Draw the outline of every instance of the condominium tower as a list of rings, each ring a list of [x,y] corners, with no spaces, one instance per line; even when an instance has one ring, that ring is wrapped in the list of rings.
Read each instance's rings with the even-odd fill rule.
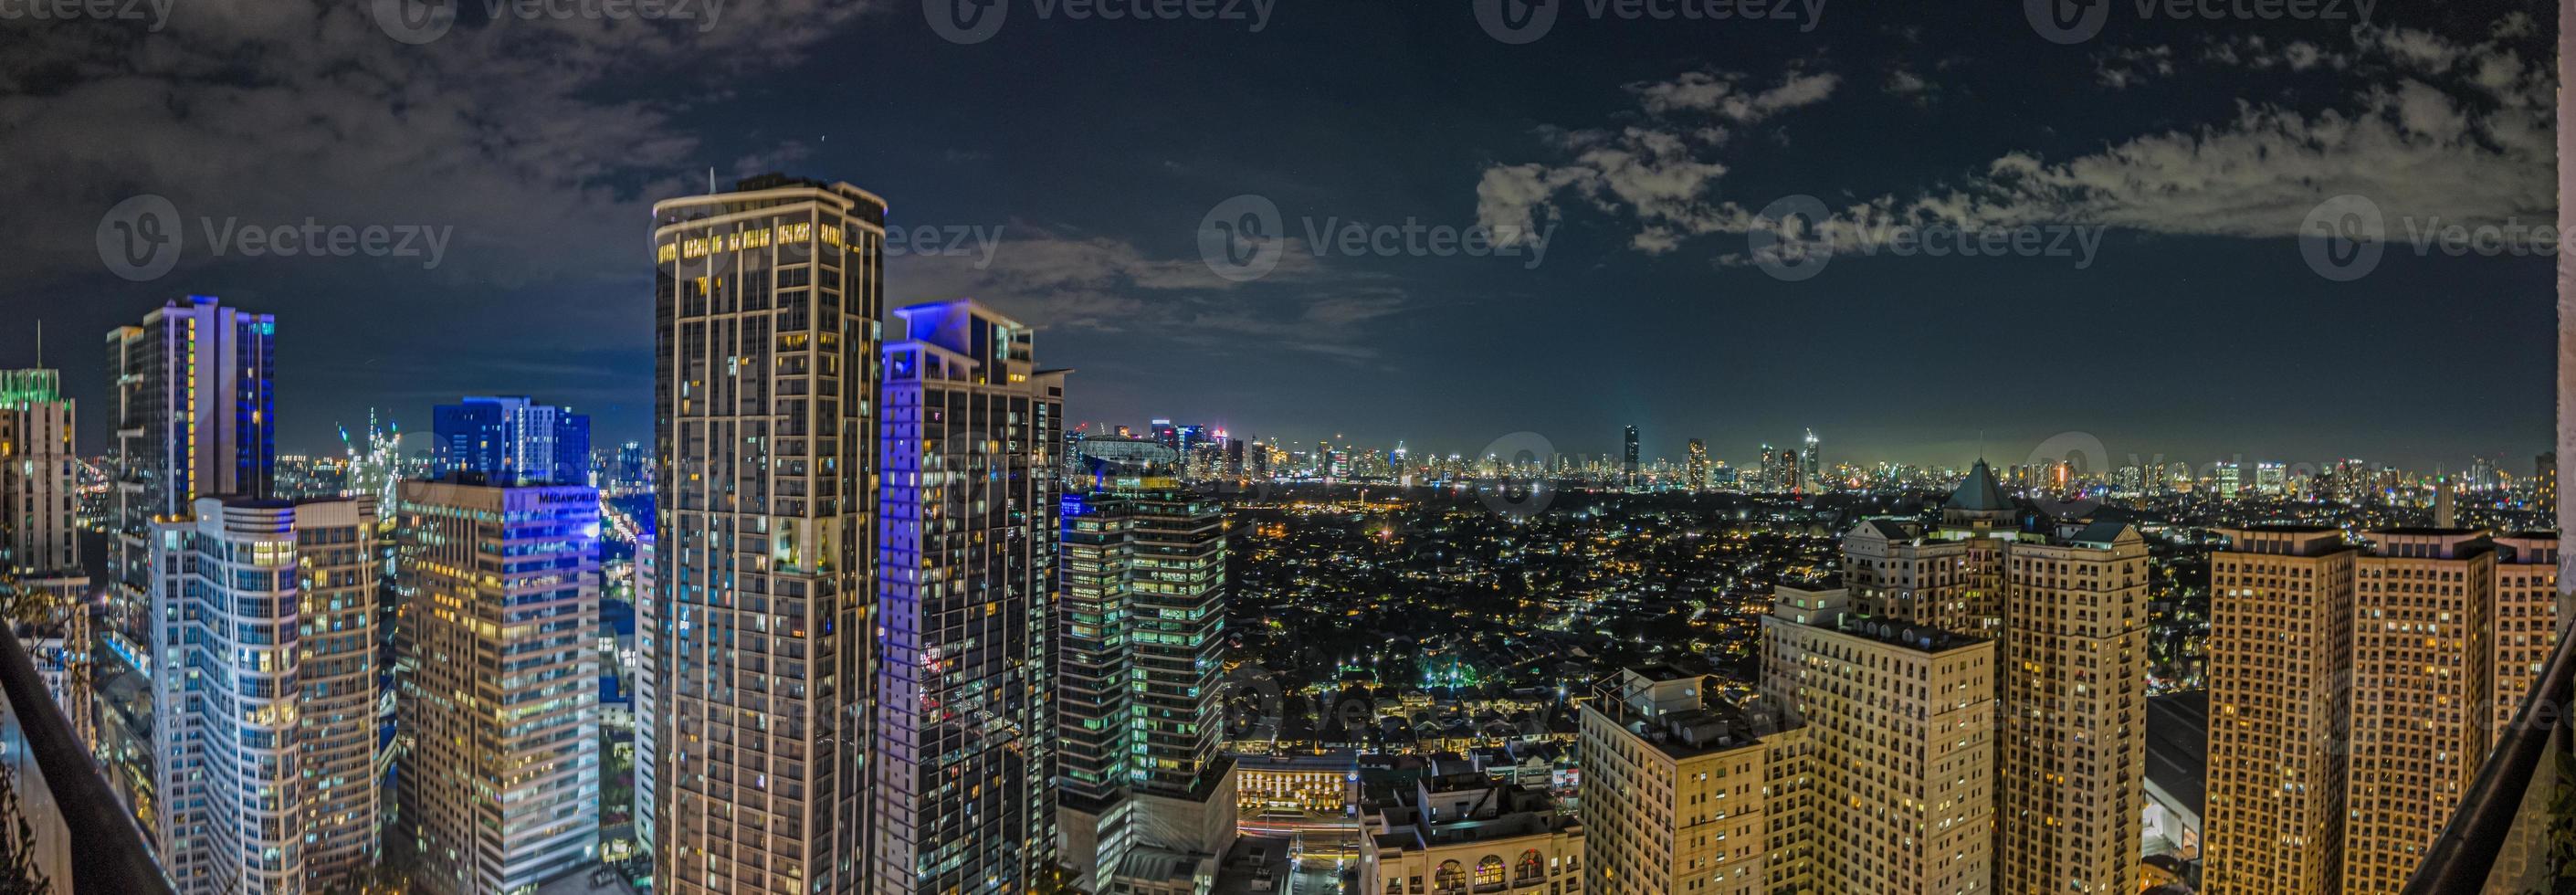
[[[116,520],[108,570],[113,582],[105,637],[131,656],[131,645],[147,641],[149,623],[145,609],[154,575],[148,563],[150,526],[157,520],[185,519],[200,496],[263,498],[272,496],[275,473],[273,375],[274,318],[221,305],[213,296],[191,296],[148,313],[140,325],[115,328],[107,336],[108,364],[115,381],[114,431],[119,439],[115,489]]]
[[[415,860],[408,877],[426,890],[453,895],[510,895],[583,868],[596,860],[601,787],[596,636],[599,608],[598,497],[586,486],[503,486],[460,475],[452,480],[404,482],[398,527],[404,600],[400,649],[412,660],[400,704],[399,728],[409,746],[400,763],[400,834],[409,838]]]
[[[1057,749],[1060,852],[1081,886],[1096,892],[1119,890],[1118,877],[1165,877],[1171,868],[1194,868],[1212,874],[1232,837],[1233,797],[1226,761],[1216,752],[1223,725],[1218,699],[1223,659],[1225,532],[1220,505],[1185,489],[1177,478],[1179,457],[1168,448],[1152,442],[1094,439],[1085,446],[1104,453],[1088,458],[1063,499],[1054,675],[1059,704]]]
[[[866,734],[865,681],[871,638],[875,406],[885,203],[855,186],[770,176],[742,181],[732,191],[656,203],[656,537],[651,599],[657,708],[650,737],[655,745],[655,889],[672,895],[857,891],[866,850],[857,799]]]
[[[162,867],[181,895],[251,892],[296,895],[353,883],[375,860],[378,821],[376,687],[372,669],[376,508],[369,497],[292,503],[272,500],[200,498],[186,518],[154,522],[148,534],[153,662],[151,689],[155,764],[153,825]]]
[[[884,348],[879,429],[881,484],[877,554],[879,655],[871,765],[873,891],[879,895],[1029,889],[1055,862],[1053,662],[1049,654],[1058,528],[1063,372],[1035,368],[1030,328],[963,299],[899,309],[896,342]]]
[[[59,393],[59,372],[48,369],[0,371],[0,573],[13,574],[22,585],[41,587],[76,600],[89,581],[82,565],[77,526],[80,462],[74,449],[75,411],[73,402]]]

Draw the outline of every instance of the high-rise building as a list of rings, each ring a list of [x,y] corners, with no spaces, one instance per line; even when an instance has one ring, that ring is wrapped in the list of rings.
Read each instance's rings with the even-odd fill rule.
[[[1856,612],[1847,590],[1810,590],[1781,586],[1770,614],[1762,617],[1762,691],[1801,719],[1812,771],[1812,828],[1792,837],[1817,842],[1810,884],[1783,889],[1779,878],[1760,891],[1956,894],[1991,891],[1996,877],[1995,818],[2004,797],[1998,767],[1998,644],[1988,639]]]
[[[1869,519],[1846,535],[1846,586],[1857,614],[1897,625],[1918,625],[1995,641],[1993,681],[2002,733],[1995,744],[1994,888],[2010,892],[2135,892],[2144,803],[2147,545],[2133,527],[2111,522],[2062,521],[2049,532],[2024,530],[1988,464],[1978,461],[1944,506],[1942,524],[1928,532],[1908,522]]]
[[[2214,490],[2219,499],[2232,501],[2239,497],[2242,483],[2240,466],[2233,462],[2216,462],[2210,466]]]
[[[2400,892],[2440,833],[2490,748],[2494,717],[2493,646],[2498,554],[2484,532],[2472,529],[2403,528],[2370,532],[2375,549],[2355,560],[2350,678],[2345,693],[2348,714],[2342,890],[2347,895]]]
[[[466,396],[457,404],[433,407],[434,455],[433,477],[442,477],[459,472],[476,474],[498,483],[590,484],[590,418],[561,407],[539,404],[524,396]]]
[[[1059,702],[1056,770],[1060,853],[1086,891],[1105,892],[1166,885],[1172,872],[1212,876],[1232,837],[1234,808],[1227,763],[1216,749],[1224,724],[1218,699],[1223,664],[1226,536],[1221,506],[1182,487],[1169,449],[1149,442],[1129,442],[1161,455],[1122,461],[1096,458],[1063,498],[1054,685]]]
[[[2356,552],[2334,527],[2282,525],[2226,531],[2232,545],[2211,560],[2211,627],[2208,643],[2210,722],[2207,762],[2203,889],[2213,895],[2332,891],[2341,885],[2345,807],[2342,792],[2347,770],[2345,680],[2351,669]]]
[[[148,313],[140,325],[119,327],[107,335],[108,360],[116,395],[114,430],[118,435],[115,538],[107,564],[112,586],[107,622],[100,634],[121,654],[139,658],[145,651],[133,645],[149,642],[148,596],[155,577],[149,562],[153,521],[187,518],[199,497],[272,497],[275,478],[273,375],[274,318],[221,305],[213,296],[191,296]]]
[[[731,192],[664,200],[655,205],[657,341],[653,672],[657,679],[655,890],[671,895],[843,892],[861,889],[867,852],[860,803],[872,608],[875,407],[885,203],[857,187],[768,175],[743,181]]]
[[[649,857],[661,843],[656,831],[660,818],[655,809],[660,774],[657,763],[660,757],[659,730],[666,724],[661,693],[665,686],[656,673],[663,628],[658,623],[660,606],[649,596],[657,592],[654,576],[658,566],[655,532],[647,528],[635,533],[634,575],[636,668],[632,701],[635,723],[632,751],[633,770],[630,814],[634,827],[634,843]]]
[[[14,575],[21,585],[44,589],[76,602],[89,581],[81,560],[78,525],[80,461],[74,449],[75,403],[59,394],[59,372],[48,369],[0,371],[0,571]],[[86,652],[87,644],[75,644],[72,649]]]
[[[1597,680],[1580,710],[1578,749],[1585,763],[1579,787],[1585,831],[1581,892],[1692,892],[1733,895],[1809,890],[1806,875],[1818,866],[1795,856],[1813,834],[1800,821],[1807,761],[1806,732],[1765,702],[1738,705],[1712,696],[1708,677],[1663,664],[1623,669]]]
[[[1030,888],[1055,861],[1053,637],[1060,479],[1057,462],[1065,371],[1036,369],[1030,328],[966,299],[900,308],[895,328],[902,340],[884,348],[878,445],[881,474],[877,568],[879,644],[869,793],[873,808],[871,889],[880,895]]]
[[[1634,487],[1639,484],[1640,462],[1640,443],[1638,430],[1634,425],[1624,427],[1624,450],[1621,468],[1623,486]]]
[[[2285,466],[2278,462],[2257,462],[2255,469],[2254,485],[2257,493],[2266,496],[2275,497],[2283,495],[2287,489],[2287,471]]]
[[[2557,573],[2560,540],[2556,532],[2524,532],[2495,537],[2498,552],[2495,608],[2488,614],[2493,625],[2491,673],[2494,691],[2495,729],[2499,731],[2533,687],[2558,638]]]
[[[1684,482],[1683,486],[1685,490],[1694,492],[1706,490],[1711,486],[1710,458],[1703,439],[1691,438],[1686,442]]]
[[[1363,833],[1358,837],[1360,892],[1579,891],[1583,874],[1584,829],[1572,811],[1561,809],[1547,791],[1500,781],[1478,771],[1433,775],[1363,806]]]
[[[1810,492],[1823,490],[1819,441],[1812,429],[1807,429],[1797,459],[1797,466],[1799,478],[1799,488]]]
[[[2555,521],[2558,497],[2558,467],[2556,451],[2540,453],[2535,459],[2535,499],[2545,518]]]
[[[512,486],[487,484],[462,474],[448,481],[404,482],[398,529],[403,598],[401,649],[412,658],[397,722],[407,744],[400,767],[400,830],[415,852],[408,878],[426,891],[456,895],[511,895],[587,866],[596,859],[600,791],[597,631],[600,593],[598,495],[588,486]]]
[[[182,518],[152,522],[149,544],[152,664],[151,691],[155,764],[153,825],[162,867],[181,895],[245,892],[317,893],[352,884],[375,860],[378,835],[376,684],[373,672],[376,508],[372,496],[293,503],[276,500],[200,498]]]

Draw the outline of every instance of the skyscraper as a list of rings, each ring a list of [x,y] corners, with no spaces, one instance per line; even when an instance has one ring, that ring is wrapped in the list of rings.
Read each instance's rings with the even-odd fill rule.
[[[1780,586],[1771,613],[1762,617],[1762,691],[1801,719],[1813,767],[1813,828],[1792,836],[1819,841],[1811,885],[1788,890],[1858,893],[1971,893],[1991,891],[1996,875],[1995,823],[2004,781],[1995,774],[2002,737],[1996,732],[1998,644],[1988,639],[1856,612],[1846,589],[1810,590]]]
[[[2208,643],[2210,704],[2203,888],[2214,895],[2330,891],[2341,884],[2346,763],[2344,689],[2351,665],[2356,550],[2344,544],[2341,529],[2325,526],[2269,526],[2225,531],[2232,545],[2211,560],[2211,629]]]
[[[1031,330],[968,299],[900,308],[895,328],[903,340],[884,349],[878,446],[882,482],[877,560],[879,655],[869,797],[874,806],[871,887],[879,895],[1029,888],[1055,861],[1052,638],[1060,485],[1056,459],[1065,371],[1035,368]]]
[[[1822,490],[1822,483],[1819,440],[1812,429],[1807,429],[1797,459],[1797,467],[1799,471],[1799,488],[1806,491]]]
[[[1122,875],[1141,885],[1168,885],[1173,868],[1213,873],[1232,837],[1234,809],[1227,764],[1216,750],[1223,723],[1218,700],[1223,663],[1226,536],[1220,505],[1185,489],[1175,474],[1177,458],[1159,444],[1135,442],[1162,455],[1127,461],[1096,459],[1063,498],[1055,688],[1060,702],[1057,774],[1061,852],[1082,886],[1094,892],[1125,891],[1117,882]]]
[[[1624,451],[1621,469],[1623,477],[1622,484],[1627,487],[1636,487],[1639,483],[1640,461],[1640,450],[1639,433],[1634,425],[1624,427]]]
[[[2493,649],[2497,551],[2484,532],[2473,529],[2402,528],[2369,532],[2375,549],[2355,559],[2350,677],[2344,694],[2349,708],[2342,886],[2345,895],[2400,892],[2443,827],[2489,750],[2494,720]]]
[[[871,627],[874,484],[872,449],[885,204],[856,187],[768,175],[743,181],[731,192],[666,200],[655,204],[657,342],[654,594],[656,714],[656,890],[674,895],[837,892],[859,889],[866,847],[858,807]]]
[[[600,789],[597,630],[599,599],[598,494],[587,486],[511,486],[483,484],[460,478],[403,483],[399,530],[404,597],[402,649],[413,660],[400,705],[399,727],[410,745],[400,762],[400,832],[416,851],[408,878],[428,891],[457,895],[509,895],[581,869],[596,859]]]
[[[1703,440],[1698,438],[1690,438],[1686,445],[1685,474],[1684,489],[1693,492],[1705,490],[1711,486],[1710,458]]]
[[[442,477],[455,472],[473,473],[502,484],[532,483],[588,485],[591,468],[589,418],[565,408],[535,403],[525,396],[467,396],[458,404],[433,407],[433,476]]]
[[[1712,696],[1708,677],[1664,664],[1619,670],[1596,680],[1581,708],[1578,747],[1585,763],[1580,784],[1585,830],[1582,892],[1695,892],[1730,895],[1806,890],[1810,863],[1793,857],[1814,832],[1801,805],[1807,756],[1806,731],[1763,704],[1739,706]]]
[[[119,441],[115,489],[116,523],[108,569],[112,580],[108,624],[100,634],[130,656],[149,652],[133,646],[149,642],[148,596],[154,577],[148,561],[153,520],[186,518],[200,496],[270,497],[274,483],[273,317],[222,306],[214,296],[191,296],[148,313],[140,325],[115,328],[107,336],[109,368],[115,379],[115,426]]]
[[[46,589],[76,602],[89,581],[82,564],[78,532],[78,459],[74,448],[75,410],[73,402],[59,393],[59,372],[48,369],[0,371],[0,573],[13,574],[22,585]],[[86,651],[86,643],[72,648]]]
[[[183,518],[152,522],[149,559],[153,654],[151,688],[155,766],[153,820],[161,864],[181,895],[242,892],[317,893],[351,882],[374,861],[378,836],[376,685],[372,671],[375,589],[373,497],[290,503],[276,500],[201,498]]]

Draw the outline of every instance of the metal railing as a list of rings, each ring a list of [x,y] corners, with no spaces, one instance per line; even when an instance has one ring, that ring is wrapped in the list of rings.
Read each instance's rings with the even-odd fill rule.
[[[2576,877],[2565,875],[2576,858],[2576,755],[2568,713],[2576,704],[2576,636],[2562,636],[2544,671],[2507,726],[2440,837],[2434,843],[2404,891],[2409,895],[2462,895],[2467,892],[2518,895],[2576,891]]]
[[[14,780],[23,820],[39,831],[39,851],[51,851],[51,860],[39,860],[55,891],[83,895],[171,895],[171,887],[153,859],[141,833],[72,729],[19,639],[0,624],[0,693],[6,696],[9,724],[33,761],[32,769],[21,763]],[[47,835],[63,837],[59,843],[45,843]]]

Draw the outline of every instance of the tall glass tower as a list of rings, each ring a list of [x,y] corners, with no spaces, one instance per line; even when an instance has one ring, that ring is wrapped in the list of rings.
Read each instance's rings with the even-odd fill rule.
[[[1233,797],[1228,764],[1216,753],[1222,726],[1218,693],[1224,654],[1224,565],[1227,547],[1221,506],[1185,489],[1177,475],[1178,456],[1159,444],[1131,442],[1162,453],[1158,458],[1120,450],[1085,458],[1086,473],[1073,478],[1063,506],[1056,687],[1059,695],[1059,824],[1062,857],[1091,892],[1154,889],[1168,880],[1153,878],[1115,884],[1123,873],[1214,865],[1230,843]],[[1140,851],[1174,860],[1126,861]]]
[[[770,175],[742,181],[731,191],[656,203],[656,538],[651,578],[656,714],[639,720],[654,746],[655,890],[674,895],[857,892],[866,839],[856,801],[866,735],[875,471],[872,465],[885,203],[855,186]]]
[[[1050,647],[1057,556],[1062,397],[1065,372],[1036,369],[1030,328],[965,299],[899,309],[901,341],[885,347],[878,459],[882,473],[877,550],[879,656],[870,794],[874,807],[872,891],[880,895],[1029,890],[1055,863],[1054,722]]]

